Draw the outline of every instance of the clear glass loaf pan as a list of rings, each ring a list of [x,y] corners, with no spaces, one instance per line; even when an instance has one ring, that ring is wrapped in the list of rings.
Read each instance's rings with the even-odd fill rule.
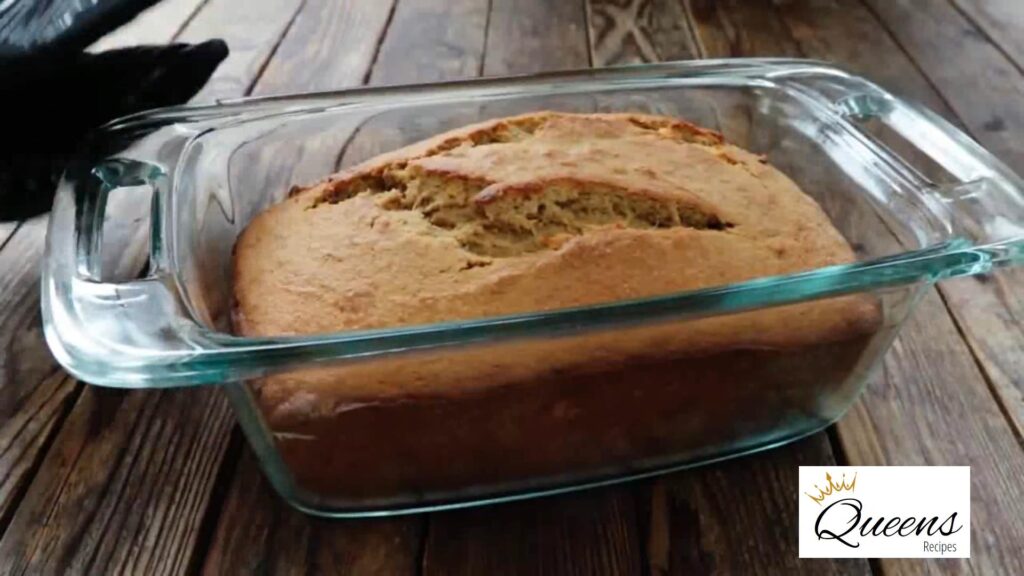
[[[1024,260],[1024,204],[1020,179],[958,130],[930,112],[825,63],[793,60],[727,60],[637,66],[522,77],[245,100],[153,111],[114,122],[99,131],[64,175],[51,219],[42,288],[45,335],[56,357],[71,373],[94,385],[139,388],[218,384],[224,388],[269,479],[285,499],[306,512],[330,516],[356,516],[438,509],[547,494],[673,470],[773,447],[817,431],[840,417],[855,400],[921,293],[942,278],[979,273]],[[297,185],[312,183],[343,167],[442,131],[480,120],[538,110],[642,112],[674,116],[723,132],[727,140],[764,156],[816,199],[857,252],[859,262],[695,291],[580,308],[393,329],[256,339],[231,335],[231,247],[250,220]],[[863,321],[837,335],[778,349],[745,344],[759,328],[854,305],[866,311]],[[314,418],[278,415],[260,397],[266,377],[328,382],[341,403]],[[438,386],[415,394],[375,395],[359,382],[361,375],[403,371],[432,375]],[[714,351],[673,350],[666,341],[726,325],[736,336]],[[444,375],[484,364],[488,377],[467,391],[446,390]],[[626,341],[636,344],[629,355],[585,366],[573,359]],[[289,403],[316,403],[316,396],[297,394]],[[148,237],[148,253],[133,252]]]

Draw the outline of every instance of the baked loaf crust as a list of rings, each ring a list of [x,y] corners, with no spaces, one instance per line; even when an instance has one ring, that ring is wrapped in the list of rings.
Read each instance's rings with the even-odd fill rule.
[[[764,159],[724,142],[719,134],[671,118],[630,114],[568,114],[544,112],[480,123],[386,154],[301,190],[256,217],[237,242],[234,261],[235,329],[245,336],[279,336],[410,325],[572,307],[676,292],[854,261],[853,252],[816,203]],[[533,477],[612,469],[643,459],[666,458],[744,433],[761,421],[751,416],[768,410],[814,415],[824,386],[840,386],[855,369],[860,355],[881,323],[876,303],[866,298],[847,297],[746,313],[612,332],[415,355],[268,377],[258,384],[256,397],[296,478],[307,489],[363,498],[456,491],[484,484],[507,486]],[[712,417],[720,422],[716,433],[708,428]],[[449,466],[435,470],[442,455]]]

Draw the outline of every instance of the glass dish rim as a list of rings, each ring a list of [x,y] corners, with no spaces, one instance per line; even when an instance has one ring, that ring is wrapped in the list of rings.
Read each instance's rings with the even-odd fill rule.
[[[959,275],[981,273],[1001,262],[1020,260],[1021,238],[981,245],[950,236],[944,243],[872,260],[632,300],[623,300],[580,307],[412,326],[277,337],[239,337],[207,328],[186,312],[192,325],[185,327],[189,348],[188,353],[144,355],[115,364],[103,361],[86,362],[67,353],[57,355],[71,372],[89,376],[95,384],[136,386],[166,378],[169,385],[213,383],[290,368],[302,363],[365,357],[429,348],[549,335],[671,319],[726,314]],[[266,117],[257,111],[269,110],[276,114],[309,114],[363,99],[385,99],[432,92],[448,93],[490,87],[513,87],[522,94],[540,93],[559,82],[587,79],[613,87],[613,79],[707,77],[720,79],[723,86],[730,77],[746,80],[815,75],[851,79],[910,109],[969,147],[974,143],[929,111],[910,105],[878,87],[831,64],[814,60],[771,58],[658,63],[440,83],[225,100],[211,105],[188,105],[136,114],[110,123],[101,131],[112,131],[159,121],[163,125],[219,119],[239,121]],[[62,349],[63,342],[52,316],[51,288],[58,280],[44,267],[43,298],[44,327],[52,349]],[[1008,178],[1010,187],[1020,193],[1020,180],[978,147],[986,161],[993,160],[995,174]],[[164,261],[155,251],[172,242],[154,242],[151,261]],[[165,239],[175,237],[161,222],[153,222]],[[843,116],[832,113],[828,120],[848,124]],[[181,287],[173,283],[178,298],[185,299]],[[163,220],[169,217],[170,209],[160,209]],[[71,278],[71,282],[94,282],[88,279]],[[173,278],[177,273],[172,269],[163,271]],[[871,152],[885,155],[868,145]]]

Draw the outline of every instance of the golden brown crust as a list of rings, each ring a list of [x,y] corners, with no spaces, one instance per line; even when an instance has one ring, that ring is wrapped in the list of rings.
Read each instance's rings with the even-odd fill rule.
[[[288,335],[417,324],[576,306],[668,293],[852,261],[852,252],[818,206],[786,177],[750,153],[721,142],[720,136],[672,119],[634,115],[580,115],[541,113],[478,124],[384,155],[299,192],[255,218],[237,243],[234,278],[241,334],[247,335]],[[792,329],[784,328],[764,333],[762,343],[789,339]]]

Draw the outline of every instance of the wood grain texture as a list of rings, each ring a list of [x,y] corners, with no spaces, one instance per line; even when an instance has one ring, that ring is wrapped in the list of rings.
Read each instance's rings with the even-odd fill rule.
[[[394,10],[395,0],[367,2],[339,2],[332,0],[306,0],[253,90],[254,96],[286,93],[336,90],[363,84],[378,51],[379,41]]]
[[[849,462],[860,465],[971,465],[972,537],[970,560],[920,561],[885,559],[880,563],[887,572],[915,573],[926,563],[929,573],[1020,573],[1024,568],[1024,517],[1020,508],[1022,489],[1018,479],[1024,471],[1020,446],[987,388],[970,354],[948,317],[941,312],[942,304],[936,292],[928,292],[883,361],[882,376],[871,381],[862,399],[838,425],[839,437]]]
[[[370,79],[371,85],[387,85],[467,79],[479,76],[483,64],[485,39],[487,35],[489,0],[401,0],[396,6],[386,34],[381,41]],[[437,115],[412,113],[368,120],[345,145],[338,159],[338,167],[346,167],[430,135],[442,132],[450,118]],[[466,105],[457,112],[469,123],[477,120],[478,107]]]
[[[77,384],[61,370],[49,353],[43,340],[39,307],[39,270],[47,221],[45,216],[28,221],[19,227],[0,253],[0,350],[0,531],[6,525],[54,433],[58,428],[77,391]]]
[[[39,311],[39,272],[45,241],[47,216],[21,223],[0,223],[0,370],[0,527],[6,527],[28,486],[29,482],[80,389],[80,385],[60,369],[44,342]],[[99,41],[92,49],[102,50],[142,43],[145,38],[151,43],[168,42],[175,36],[199,4],[196,0],[171,0],[144,12],[135,20]]]
[[[867,2],[939,92],[971,135],[1019,174],[1024,172],[1024,75],[956,10],[944,2]],[[1024,363],[1019,347],[1024,330],[1018,320],[1024,316],[1024,272],[1017,268],[985,277],[963,279],[943,284],[942,289],[963,332],[1015,427],[1018,437],[1024,436],[1024,381],[1018,368]],[[914,17],[917,11],[926,12],[926,16]]]
[[[302,575],[337,574],[381,575],[416,574],[423,526],[427,520],[424,516],[352,521],[333,521],[313,518],[295,510],[274,492],[259,469],[255,456],[247,446],[243,451],[202,572],[211,576],[261,574]]]
[[[800,0],[776,3],[785,28],[795,41],[798,54],[813,58],[822,58],[839,63],[853,72],[867,77],[899,96],[914,99],[954,122],[958,121],[945,102],[898,44],[860,0]],[[787,46],[791,45],[787,38]]]
[[[785,32],[770,1],[762,0],[682,0],[693,27],[700,52],[706,58],[719,58],[753,56],[788,56],[797,54],[797,47]]]
[[[1021,353],[1024,344],[1024,272],[1017,268],[1004,270],[984,276],[956,279],[945,282],[941,290],[970,346],[1016,430],[1018,439],[1024,438],[1024,354]]]
[[[488,75],[506,75],[585,67],[589,65],[589,52],[584,4],[581,0],[494,0],[491,9],[483,74]]]
[[[690,59],[699,57],[699,52],[682,5],[678,0],[588,0],[587,10],[593,65],[598,66],[618,64]]]
[[[483,58],[483,48],[487,32],[488,11],[491,0],[400,0],[395,8],[388,34],[383,39],[371,79],[372,85],[385,85],[423,83],[470,78],[480,75]]]
[[[835,461],[827,437],[821,432],[792,445],[753,456],[675,474],[655,481],[652,494],[648,542],[650,575],[723,574],[870,574],[870,568],[866,560],[801,560],[798,556],[797,525],[798,467],[802,465],[826,465]]]
[[[174,574],[183,572],[191,562],[212,485],[226,442],[229,418],[226,404],[214,389],[166,392],[131,393],[90,387],[78,399],[0,543],[0,574],[60,573],[127,573]]]
[[[0,222],[0,250],[1,250],[20,223],[16,221],[9,221],[5,222]]]
[[[984,536],[974,532],[971,562],[910,562],[883,560],[880,565],[887,571],[947,571],[973,570],[978,572],[1019,571],[1022,511],[1016,509],[1020,490],[1012,481],[1024,464],[1019,444],[937,293],[932,290],[924,297],[885,360],[883,374],[870,383],[862,401],[838,425],[840,442],[850,463],[867,465],[964,464],[972,465],[972,516],[977,524],[992,527]],[[857,2],[786,3],[778,15],[750,3],[732,6],[731,10],[755,10],[763,18],[774,17],[778,23],[760,22],[752,32],[786,31],[789,23],[799,39],[800,54],[841,61],[845,53],[869,52],[874,55],[855,60],[861,71],[869,76],[884,75],[907,91],[923,91],[928,83],[918,75],[894,42],[865,32],[872,18]],[[795,38],[785,36],[769,54],[792,53]],[[885,241],[885,229],[868,230],[869,241]],[[844,44],[843,30],[860,32]],[[770,35],[759,44],[770,49]],[[932,102],[944,99],[925,94]],[[743,17],[733,17],[731,22],[743,21]]]
[[[525,574],[605,574],[628,575],[641,573],[641,552],[631,486],[624,486],[569,494],[562,496],[432,515],[423,560],[424,576],[468,574],[510,575]]]
[[[1019,0],[952,0],[953,4],[983,32],[998,47],[1015,63],[1018,68],[1024,70],[1024,15],[1024,7]]]
[[[97,52],[130,46],[165,44],[172,41],[185,25],[201,8],[207,0],[162,0],[136,16],[132,21],[104,36],[87,49],[91,52]]]
[[[217,389],[157,392],[128,392],[86,387],[76,401],[26,491],[0,543],[0,573],[181,573],[188,569],[202,548],[209,503],[217,491],[215,482],[227,445],[233,419]],[[257,55],[269,56],[278,39],[269,37],[265,51],[253,46],[249,29],[222,26],[204,11],[180,35],[194,40],[213,29],[234,48],[240,39],[250,66],[224,67],[213,76],[226,75],[232,80],[222,86],[249,86],[262,66]],[[49,358],[44,344],[37,336],[33,345],[19,348],[16,360],[21,366],[36,355]],[[120,263],[124,273],[139,269],[135,247],[126,246]],[[119,235],[130,239],[135,221],[112,216]],[[34,245],[34,259],[25,259],[27,265],[37,266],[42,244],[41,233]],[[34,342],[28,329],[17,335],[17,342]],[[293,14],[284,13],[277,29],[283,31]],[[264,13],[263,30],[270,29],[271,15]],[[236,18],[233,11],[221,10],[219,18]],[[54,388],[47,378],[39,390]],[[46,422],[48,412],[40,411],[40,422]],[[35,276],[24,276],[34,285]],[[167,24],[176,29],[182,22]]]
[[[185,42],[199,42],[214,38],[221,38],[227,42],[230,52],[204,87],[193,99],[194,103],[214,101],[218,99],[238,97],[247,94],[277,47],[278,43],[302,5],[303,0],[250,0],[245,2],[244,9],[234,0],[209,0],[176,39]]]
[[[1024,172],[1024,139],[1019,136],[1024,130],[1024,77],[1016,67],[946,0],[864,0],[867,4],[935,87],[968,129],[990,150],[1020,172]]]

